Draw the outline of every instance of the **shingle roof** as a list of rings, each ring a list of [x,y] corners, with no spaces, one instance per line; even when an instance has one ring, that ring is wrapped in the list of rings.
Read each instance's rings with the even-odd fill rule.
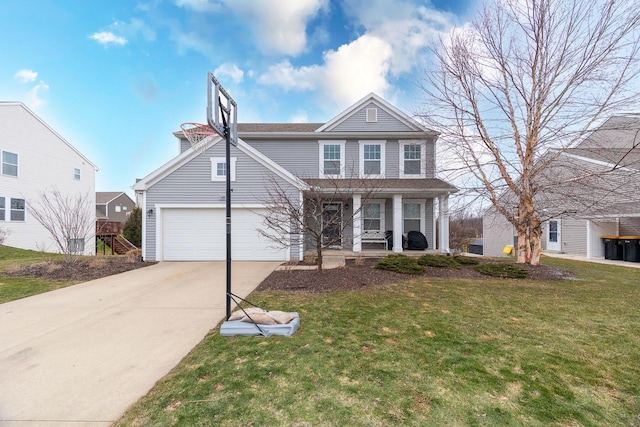
[[[124,192],[96,192],[96,203],[100,204],[107,203],[114,199],[123,193]]]
[[[323,125],[323,123],[238,123],[238,132],[241,133],[286,132],[300,133],[313,132]]]

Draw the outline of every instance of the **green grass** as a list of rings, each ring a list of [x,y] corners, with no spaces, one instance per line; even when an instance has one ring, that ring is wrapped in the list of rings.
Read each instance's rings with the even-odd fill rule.
[[[0,277],[0,303],[3,303],[68,286],[77,282],[51,280],[16,277]],[[62,255],[35,251],[26,250],[4,246],[0,246],[0,271],[3,271],[14,266],[32,264],[32,263],[45,262],[62,259]]]
[[[301,329],[293,337],[221,337],[215,328],[181,363],[118,421],[115,426],[279,426],[286,425],[309,426],[568,426],[639,425],[640,417],[640,270],[552,259],[543,262],[576,271],[579,280],[548,282],[486,278],[469,280],[412,278],[383,288],[333,294],[307,295],[273,292],[252,294],[251,300],[264,308],[301,312]]]

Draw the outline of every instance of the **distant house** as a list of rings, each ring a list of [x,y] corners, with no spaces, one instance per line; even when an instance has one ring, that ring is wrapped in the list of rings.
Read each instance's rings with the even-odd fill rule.
[[[125,192],[96,192],[96,214],[97,220],[103,220],[115,222],[125,223],[133,209],[135,208],[135,203]]]
[[[69,196],[73,198],[88,195],[91,201],[88,216],[92,219],[95,214],[93,203],[95,196],[95,175],[98,169],[93,163],[22,103],[18,102],[0,102],[0,228],[8,232],[4,245],[26,249],[52,251],[58,250],[48,231],[30,214],[30,209],[39,199],[39,193],[57,190],[65,197]],[[84,254],[95,254],[95,247],[92,236],[77,236],[73,244]]]
[[[541,176],[540,183],[557,182],[561,184],[547,186],[539,195],[536,201],[538,208],[546,217],[543,228],[542,247],[545,251],[573,254],[590,258],[605,257],[604,236],[640,236],[640,115],[611,117],[577,146],[562,153]],[[491,207],[485,213],[483,221],[484,256],[504,256],[502,251],[505,245],[515,245],[516,229],[500,214]]]
[[[313,251],[314,245],[304,235],[286,236],[289,240],[287,248],[277,247],[263,234],[271,232],[264,223],[264,214],[273,202],[265,201],[270,182],[277,182],[280,188],[298,207],[305,220],[340,226],[322,228],[333,247],[357,253],[375,248],[403,252],[403,236],[423,234],[430,249],[449,252],[448,199],[458,188],[436,177],[436,141],[439,133],[425,128],[382,98],[371,93],[326,123],[239,123],[238,128],[238,146],[231,148],[228,172],[232,187],[233,240],[232,255],[233,260],[301,260],[306,251]],[[183,132],[175,132],[181,148],[179,155],[133,185],[143,210],[142,241],[144,259],[151,261],[225,260],[225,186],[226,178],[225,145],[220,137],[210,138],[202,155],[192,149]],[[311,194],[320,195],[323,210],[309,210]],[[336,191],[343,195],[339,201],[331,197]],[[374,191],[371,197],[366,197],[368,187]]]

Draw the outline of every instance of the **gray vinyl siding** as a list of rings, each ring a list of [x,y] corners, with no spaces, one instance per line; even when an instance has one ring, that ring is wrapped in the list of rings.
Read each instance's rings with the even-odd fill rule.
[[[359,144],[358,140],[347,140],[345,150],[345,178],[357,178],[359,175]]]
[[[385,154],[385,177],[391,179],[395,179],[399,178],[399,144],[397,140],[388,140],[385,146],[386,147]]]
[[[561,219],[561,238],[562,244],[561,251],[565,253],[587,256],[587,239],[586,220],[582,219],[568,219]]]
[[[425,142],[426,158],[426,178],[435,178],[436,173],[435,172],[436,168],[435,151],[435,143],[432,139]]]
[[[424,218],[425,222],[425,236],[427,240],[428,244],[428,249],[436,249],[435,241],[434,230],[433,223],[434,225],[435,212],[434,199],[426,199],[425,204],[425,214]]]
[[[301,178],[319,178],[319,145],[317,140],[288,140],[284,141],[274,140],[245,140],[245,142],[256,149],[288,171]]]
[[[631,217],[629,218],[620,218],[619,223],[619,235],[624,236],[640,236],[640,217]]]
[[[378,106],[373,101],[359,110],[356,111],[344,121],[335,126],[331,131],[340,132],[377,132],[382,131],[386,132],[393,131],[407,132],[412,131],[416,131],[416,129],[410,127]],[[377,108],[377,122],[366,122],[366,112],[367,108]]]
[[[209,149],[152,186],[147,190],[146,201],[146,210],[153,209],[153,215],[147,217],[145,260],[155,260],[156,246],[156,231],[157,205],[176,204],[186,205],[193,204],[213,204],[224,205],[226,192],[226,182],[211,182],[211,157],[224,157],[225,153],[224,144],[217,144]],[[279,186],[286,188],[292,201],[299,200],[299,193],[297,189],[280,178],[276,178],[262,165],[238,149],[232,146],[230,156],[237,158],[236,169],[236,181],[231,182],[233,204],[264,204],[269,201],[265,199],[265,189],[275,178]],[[298,250],[296,246],[292,250],[292,258],[297,255]]]

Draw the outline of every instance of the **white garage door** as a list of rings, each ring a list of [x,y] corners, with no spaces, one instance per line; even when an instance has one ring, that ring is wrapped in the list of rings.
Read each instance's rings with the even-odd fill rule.
[[[162,259],[166,261],[195,261],[226,260],[226,242],[225,209],[162,208]],[[275,247],[275,243],[259,234],[257,230],[263,227],[260,210],[253,210],[234,208],[232,212],[232,260],[267,260],[284,261],[286,257],[286,250]]]

